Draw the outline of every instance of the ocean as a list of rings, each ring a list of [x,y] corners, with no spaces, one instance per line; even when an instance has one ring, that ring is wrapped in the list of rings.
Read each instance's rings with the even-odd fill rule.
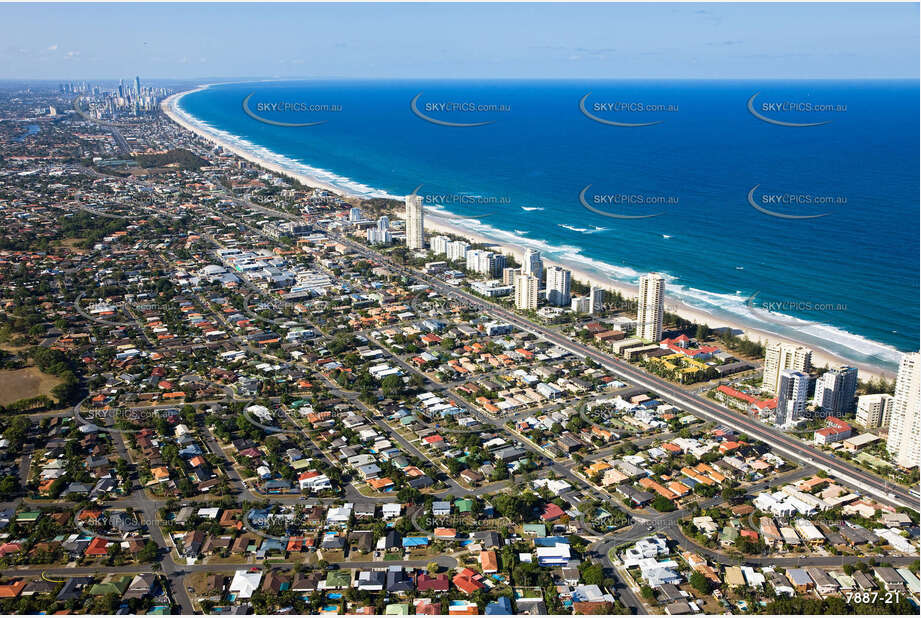
[[[242,82],[215,86],[183,96],[178,106],[208,129],[261,156],[359,195],[401,198],[416,189],[430,209],[463,217],[463,225],[498,242],[539,249],[548,257],[610,279],[634,284],[641,273],[658,270],[668,277],[667,295],[719,317],[788,336],[852,360],[895,369],[900,352],[919,349],[918,81],[900,81],[380,81]]]

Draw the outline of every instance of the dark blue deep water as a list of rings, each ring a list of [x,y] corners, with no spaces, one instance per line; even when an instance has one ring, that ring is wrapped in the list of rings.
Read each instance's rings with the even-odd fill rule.
[[[615,280],[633,282],[639,274],[656,269],[669,277],[668,295],[712,313],[794,337],[849,358],[893,368],[899,351],[918,350],[919,331],[918,82],[557,81],[301,81],[220,85],[182,97],[180,107],[201,123],[253,150],[359,194],[403,196],[418,186],[432,208],[479,219],[464,219],[463,225],[508,244],[540,248],[549,257]],[[252,92],[248,107],[266,119],[288,122],[327,121],[321,125],[292,128],[261,123],[244,114],[241,102]],[[339,106],[341,111],[270,111],[270,103]],[[645,127],[613,126],[587,118],[578,103],[589,92],[585,108],[600,119],[629,123],[661,122]],[[476,127],[442,126],[415,116],[409,104],[418,95],[416,109],[433,119],[457,123],[492,122]],[[780,126],[756,118],[746,106],[755,93],[754,111],[781,122],[826,124],[807,127]],[[753,198],[761,208],[784,214],[825,216],[809,219],[776,218],[753,208],[747,195],[757,185]],[[595,210],[617,215],[665,214],[645,219],[612,218],[586,209],[578,196],[589,185],[584,197]],[[604,202],[622,194],[666,202],[652,205]],[[438,103],[486,105],[485,111],[444,110]],[[796,203],[777,202],[780,196],[799,196]],[[777,303],[773,315],[762,311],[765,303]],[[629,104],[614,110],[604,104]],[[803,106],[831,106],[809,111]]]

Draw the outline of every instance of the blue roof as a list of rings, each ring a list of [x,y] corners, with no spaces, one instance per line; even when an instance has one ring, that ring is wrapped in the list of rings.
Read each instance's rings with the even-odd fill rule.
[[[567,537],[557,536],[550,536],[548,537],[540,537],[534,539],[534,544],[539,547],[553,547],[558,543],[569,544],[569,540]]]
[[[430,540],[426,537],[404,537],[402,540],[402,547],[412,547],[428,545]]]
[[[504,596],[499,598],[495,601],[486,605],[484,613],[486,615],[513,615],[510,598]]]

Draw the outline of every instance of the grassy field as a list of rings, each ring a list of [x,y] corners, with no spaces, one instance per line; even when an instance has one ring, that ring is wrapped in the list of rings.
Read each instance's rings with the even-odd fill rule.
[[[22,369],[0,371],[0,405],[7,405],[21,399],[35,397],[43,394],[50,396],[51,390],[57,385],[61,383],[60,379],[55,376],[42,373],[35,367],[27,367]]]

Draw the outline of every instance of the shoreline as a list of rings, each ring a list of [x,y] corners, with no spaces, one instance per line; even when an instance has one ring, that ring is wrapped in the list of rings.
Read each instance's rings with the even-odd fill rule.
[[[717,316],[672,297],[666,300],[665,309],[697,324],[705,324],[711,328],[729,327],[736,334],[763,343],[782,342],[805,346],[813,351],[813,365],[817,367],[844,365],[854,366],[860,371],[862,379],[883,377],[891,381],[895,376],[896,371],[865,362],[855,361],[811,343],[756,327],[746,325],[737,320],[721,316]],[[183,96],[204,90],[216,84],[204,84],[196,88],[171,95],[160,104],[165,115],[182,127],[199,137],[218,146],[255,165],[284,177],[293,179],[306,186],[328,191],[346,199],[363,198],[343,188],[320,180],[308,174],[293,171],[279,163],[267,160],[228,141],[198,124],[195,119],[179,108],[178,103]],[[502,253],[514,256],[520,263],[525,249],[489,237],[482,233],[460,227],[447,216],[425,211],[424,227],[426,231],[449,234],[464,238],[471,242],[487,244]],[[580,282],[618,292],[626,297],[637,297],[637,285],[589,272],[584,266],[544,257],[545,264],[564,267],[572,272],[572,277]]]
[[[250,152],[228,141],[196,124],[189,115],[178,107],[178,102],[183,96],[205,90],[215,84],[205,84],[194,89],[174,94],[161,101],[161,109],[165,115],[185,129],[202,138],[241,158],[276,174],[293,179],[306,186],[332,192],[344,197],[352,198],[359,197],[345,191],[341,188],[322,181],[310,175],[292,171],[277,163],[265,160]]]
[[[750,340],[765,343],[782,342],[802,345],[812,350],[813,365],[817,367],[846,365],[858,368],[862,379],[883,377],[889,380],[895,379],[895,372],[866,363],[857,362],[811,344],[765,330],[745,325],[736,321],[712,314],[679,300],[668,298],[668,284],[666,284],[666,296],[665,309],[697,324],[705,324],[712,329],[728,326],[737,336],[747,336]],[[515,257],[519,264],[523,260],[524,249],[500,242],[485,235],[462,228],[446,218],[426,212],[424,227],[440,233],[450,234],[464,238],[471,242],[487,244],[497,251]],[[626,298],[636,298],[638,293],[636,285],[601,277],[571,263],[542,256],[545,265],[561,266],[571,271],[573,279],[591,285],[618,292]]]

